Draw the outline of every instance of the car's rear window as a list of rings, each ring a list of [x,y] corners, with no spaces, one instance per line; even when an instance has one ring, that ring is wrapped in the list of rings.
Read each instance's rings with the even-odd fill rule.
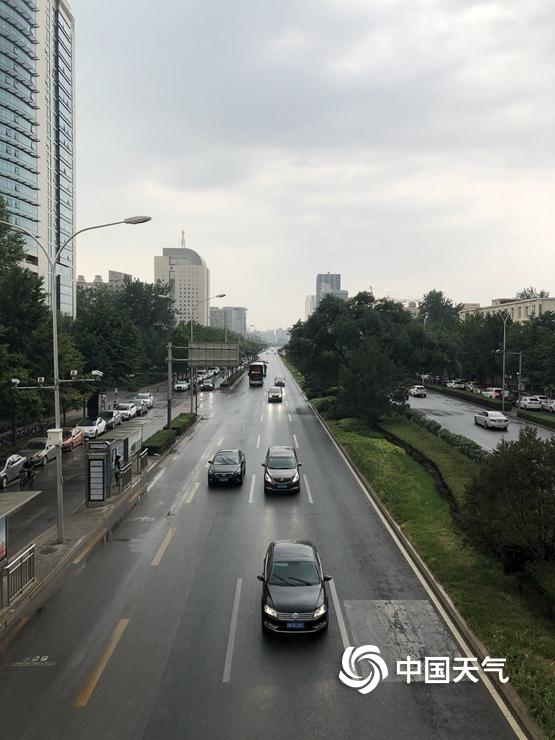
[[[320,581],[314,562],[310,561],[274,561],[269,580],[269,585],[306,586],[318,585]]]
[[[274,469],[291,469],[296,467],[296,461],[294,456],[272,456],[268,458],[268,467]]]

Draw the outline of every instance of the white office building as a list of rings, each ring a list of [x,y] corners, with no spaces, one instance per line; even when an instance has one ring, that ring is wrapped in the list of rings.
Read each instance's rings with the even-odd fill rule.
[[[182,246],[178,248],[164,248],[162,256],[154,256],[154,281],[163,285],[169,285],[169,294],[173,302],[177,320],[186,322],[191,320],[191,314],[195,322],[206,326],[210,325],[210,308],[208,299],[210,295],[210,275],[204,259],[195,251],[185,247],[182,238]]]

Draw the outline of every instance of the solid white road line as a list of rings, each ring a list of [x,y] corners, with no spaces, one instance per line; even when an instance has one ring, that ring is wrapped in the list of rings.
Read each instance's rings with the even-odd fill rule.
[[[293,434],[293,438],[294,440],[295,446],[298,450],[299,447],[299,444],[297,439],[296,434]]]
[[[292,417],[290,413],[288,413],[288,417],[290,422],[292,422]]]
[[[255,483],[255,479],[256,477],[254,473],[252,476],[248,502],[249,504],[252,503],[253,499]]]
[[[307,476],[306,474],[303,474],[303,476],[305,487],[307,494],[309,502],[312,504],[314,503],[311,493],[311,492]]]
[[[147,491],[148,494],[153,487],[160,479],[166,470],[164,469],[157,473],[151,482],[147,487],[146,491]]]
[[[196,481],[193,486],[189,494],[185,500],[185,504],[187,504],[191,503],[200,485],[200,481]]]
[[[230,627],[222,680],[224,683],[230,680],[232,662],[234,645],[237,625],[239,606],[242,584],[242,579],[238,578],[236,584],[235,593]]]
[[[260,422],[263,422],[263,414],[261,414],[260,418]]]
[[[261,442],[260,433],[257,438],[257,442],[256,446],[257,450],[260,446],[260,440]]]
[[[224,439],[224,436],[221,436],[217,443],[217,445],[219,448],[222,444]]]
[[[340,603],[335,586],[334,580],[329,581],[329,589],[331,593],[332,599],[337,620],[344,649],[349,648],[350,643],[347,630]]]
[[[151,563],[151,566],[158,566],[160,563],[164,554],[172,539],[175,534],[175,528],[170,528],[167,533],[163,541],[159,547],[156,553],[154,558]]]

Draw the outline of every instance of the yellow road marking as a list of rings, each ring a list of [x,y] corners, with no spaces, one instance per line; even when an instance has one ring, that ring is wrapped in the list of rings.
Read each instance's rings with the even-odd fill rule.
[[[108,643],[99,661],[92,672],[84,686],[77,696],[74,703],[73,707],[86,707],[91,696],[106,666],[125,630],[130,620],[128,619],[120,619],[114,630]]]
[[[104,527],[99,534],[88,546],[84,548],[78,556],[73,560],[73,564],[77,565],[85,558],[89,555],[92,550],[104,536],[108,533],[108,529]]]
[[[157,566],[160,564],[161,560],[175,533],[175,528],[170,528],[167,533],[163,541],[159,547],[154,558],[151,563],[152,566]]]
[[[28,617],[22,617],[14,628],[8,636],[2,641],[0,641],[0,650],[2,650],[12,641],[25,625],[28,621]]]

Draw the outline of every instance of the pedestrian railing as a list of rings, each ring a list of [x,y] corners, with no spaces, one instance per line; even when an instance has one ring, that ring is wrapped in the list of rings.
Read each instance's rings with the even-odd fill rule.
[[[120,493],[128,487],[131,483],[133,474],[132,471],[132,463],[130,462],[123,467],[122,467],[120,472],[119,479],[119,491]]]
[[[137,460],[137,474],[141,474],[148,464],[148,448],[146,448],[138,455]]]
[[[3,568],[0,580],[0,607],[4,607],[4,590],[6,593],[6,606],[10,606],[13,600],[24,591],[24,590],[35,578],[35,545],[33,544],[10,563]],[[3,587],[5,582],[6,588]]]

